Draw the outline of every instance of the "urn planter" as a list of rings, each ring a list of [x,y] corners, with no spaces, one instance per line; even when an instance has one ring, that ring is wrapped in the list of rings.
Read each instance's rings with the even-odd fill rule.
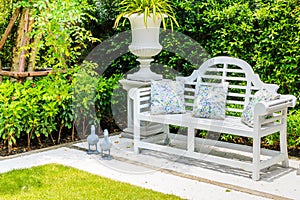
[[[138,57],[137,61],[141,62],[139,67],[140,67],[138,71],[132,74],[127,74],[127,79],[131,80],[140,81],[145,81],[145,82],[153,80],[158,80],[162,79],[162,75],[154,73],[150,68],[151,63],[154,59],[152,57],[160,53],[162,47],[159,42],[160,25],[162,20],[161,16],[166,17],[163,15],[154,17],[150,14],[147,18],[147,22],[145,25],[144,14],[133,14],[127,17],[130,21],[132,33],[132,41],[129,47],[130,52]]]

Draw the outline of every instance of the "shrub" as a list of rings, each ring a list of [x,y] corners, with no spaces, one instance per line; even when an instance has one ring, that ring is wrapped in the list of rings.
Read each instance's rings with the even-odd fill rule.
[[[27,137],[28,149],[30,149],[31,140],[35,138],[39,139],[42,135],[46,137],[51,134],[56,130],[57,126],[56,118],[59,112],[59,108],[63,105],[64,101],[70,97],[69,90],[70,86],[67,81],[56,76],[49,76],[36,81],[26,81],[22,84],[15,82],[7,81],[0,83],[0,126],[0,135],[3,140],[8,143],[9,153],[11,150],[12,144],[16,144],[18,138],[23,137]]]
[[[220,1],[215,0],[197,1],[181,1],[177,0],[175,4],[176,11],[179,17],[178,20],[181,27],[176,30],[188,35],[200,43],[212,56],[227,55],[243,59],[250,63],[256,73],[260,75],[261,79],[265,82],[277,84],[280,86],[279,92],[285,94],[292,94],[299,98],[300,96],[300,90],[298,86],[300,83],[300,74],[299,70],[300,56],[300,44],[299,40],[300,36],[300,12],[298,0],[262,0],[248,1],[244,0]]]
[[[295,111],[291,112],[288,118],[288,128],[287,126],[288,132],[288,146],[294,148],[292,147],[300,146],[300,125],[299,127],[300,121],[300,110],[293,110]]]

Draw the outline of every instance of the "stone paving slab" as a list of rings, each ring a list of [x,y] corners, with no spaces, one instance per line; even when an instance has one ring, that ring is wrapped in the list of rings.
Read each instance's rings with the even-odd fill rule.
[[[24,168],[51,163],[56,163],[70,166],[113,179],[126,182],[165,193],[174,194],[183,198],[190,199],[284,199],[299,199],[300,195],[300,176],[296,176],[296,168],[299,166],[300,162],[296,160],[290,160],[291,167],[287,169],[276,166],[263,174],[261,180],[257,182],[252,181],[249,177],[250,173],[240,170],[218,165],[200,160],[189,159],[147,150],[143,150],[141,154],[135,155],[132,148],[133,144],[131,139],[125,138],[118,136],[111,137],[114,145],[111,151],[113,158],[112,160],[102,160],[99,155],[87,155],[86,151],[87,147],[87,142],[82,142],[66,147],[61,147],[47,151],[31,153],[4,159],[0,159],[0,173],[15,169]]]
[[[295,174],[300,164],[299,160],[290,159],[290,168],[282,168],[281,165],[276,165],[263,171],[261,177],[260,181],[253,181],[251,178],[251,172],[207,162],[205,162],[205,157],[199,160],[191,159],[174,155],[170,155],[158,152],[148,150],[144,150],[139,154],[137,155],[133,153],[133,140],[119,136],[112,137],[114,143],[114,147],[112,150],[112,155],[116,157],[115,159],[124,158],[127,162],[129,161],[134,164],[143,166],[148,169],[145,173],[158,170],[172,173],[176,172],[177,177],[184,175],[188,178],[207,183],[246,193],[247,193],[273,199],[300,199],[300,176]],[[84,149],[88,145],[85,143],[79,143],[75,145]],[[130,168],[126,173],[131,173]]]

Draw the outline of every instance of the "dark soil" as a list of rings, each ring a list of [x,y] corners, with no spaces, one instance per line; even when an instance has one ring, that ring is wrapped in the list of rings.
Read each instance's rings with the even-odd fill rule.
[[[8,151],[7,144],[3,144],[3,140],[0,140],[0,156],[4,157],[5,156],[13,155],[31,151],[32,150],[42,149],[47,147],[51,147],[57,145],[66,144],[84,139],[88,136],[86,135],[81,135],[77,134],[73,135],[75,136],[74,141],[72,141],[71,131],[64,131],[62,135],[61,136],[61,140],[58,144],[57,142],[57,138],[54,134],[52,139],[56,140],[54,144],[50,137],[46,138],[41,138],[41,144],[37,139],[33,139],[31,142],[30,149],[28,149],[27,144],[27,140],[18,139],[18,143],[14,145],[13,146],[12,151],[9,155]],[[243,144],[248,145],[252,145],[252,144],[247,138],[239,137],[231,141],[228,142]],[[289,155],[291,156],[300,158],[300,147],[295,147],[293,148],[289,148],[288,151]],[[275,150],[279,150],[280,147],[279,144],[275,144],[271,146],[263,142],[262,143],[262,147],[265,148]],[[121,131],[115,126],[111,126],[113,127],[108,127],[110,133],[114,133],[115,134],[119,131]]]
[[[300,158],[300,147],[297,147],[289,149],[289,155],[292,156]]]
[[[8,151],[7,144],[3,142],[3,141],[0,137],[0,157],[19,154],[31,151],[41,149],[58,145],[67,144],[84,139],[88,136],[89,133],[84,135],[77,133],[74,134],[74,140],[72,140],[72,137],[71,130],[67,129],[63,129],[61,135],[60,142],[57,142],[58,137],[58,133],[53,133],[52,136],[54,141],[52,141],[51,137],[42,137],[41,136],[40,141],[36,138],[32,139],[31,142],[30,149],[28,148],[27,141],[27,137],[22,137],[18,139],[17,140],[17,144],[13,145],[12,151],[9,155]],[[115,134],[120,132],[119,128],[113,120],[112,117],[107,117],[101,121],[101,127],[103,128],[108,129],[109,133],[111,134]],[[99,136],[101,136],[101,130],[98,130]],[[124,125],[125,127],[125,121],[124,123],[123,127]]]
[[[7,144],[4,144],[3,140],[0,141],[0,156],[6,156],[18,154],[28,152],[32,150],[35,150],[53,146],[61,144],[67,144],[73,142],[72,139],[71,134],[62,134],[62,135],[61,139],[59,143],[58,142],[52,143],[54,142],[50,138],[41,138],[41,144],[37,139],[33,139],[31,142],[30,149],[28,149],[27,140],[19,139],[17,144],[14,144],[12,150],[12,151],[9,155],[8,151]],[[76,134],[74,140],[75,141],[82,140]],[[58,140],[55,138],[54,136],[54,140]]]

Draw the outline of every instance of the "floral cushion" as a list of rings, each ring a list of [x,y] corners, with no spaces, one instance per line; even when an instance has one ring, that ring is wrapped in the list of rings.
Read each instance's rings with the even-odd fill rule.
[[[208,85],[198,84],[196,85],[195,94],[194,104],[192,113],[194,117],[208,118],[217,119],[225,119],[225,105],[229,82],[213,85]]]
[[[241,116],[241,121],[247,125],[251,127],[255,126],[254,125],[254,108],[257,103],[264,101],[269,101],[277,99],[280,95],[276,93],[272,93],[267,90],[263,88],[255,93],[253,97],[245,108]]]
[[[166,80],[162,80],[160,81],[152,81],[151,84],[151,105],[150,110],[151,114],[170,114],[183,113],[185,112],[184,95],[184,83],[179,81]]]

